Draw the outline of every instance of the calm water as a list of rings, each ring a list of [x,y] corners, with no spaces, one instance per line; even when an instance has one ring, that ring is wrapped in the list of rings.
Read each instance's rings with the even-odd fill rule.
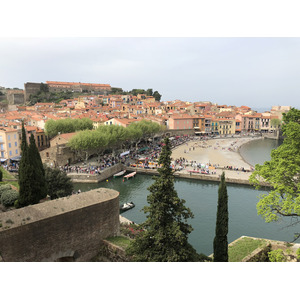
[[[258,191],[250,187],[227,184],[229,200],[229,226],[228,241],[229,243],[243,235],[266,238],[285,241],[291,241],[294,233],[298,230],[293,227],[286,228],[289,220],[281,223],[265,223],[263,219],[257,215],[256,207],[257,197],[263,190]],[[189,220],[194,230],[189,237],[190,242],[198,251],[208,255],[213,252],[213,242],[215,230],[218,190],[218,184],[204,181],[179,179],[181,180],[175,180],[175,189],[177,190],[179,197],[186,200],[186,206],[190,208],[194,214],[194,218]],[[100,187],[104,187],[114,189],[120,192],[120,203],[132,201],[136,204],[135,208],[123,213],[123,216],[137,223],[141,223],[145,220],[146,216],[141,210],[147,203],[148,187],[154,182],[151,176],[138,174],[135,178],[123,182],[123,178],[111,178],[107,181],[101,182],[97,184],[76,184],[74,188],[84,191]],[[272,146],[269,148],[264,148],[270,150]],[[266,146],[269,140],[267,140]]]
[[[253,166],[255,166],[255,164],[262,164],[266,161],[267,161],[271,159],[271,150],[276,149],[281,143],[282,145],[282,141],[275,140],[269,139],[262,139],[260,140],[255,140],[250,142],[250,143],[243,145],[240,149],[240,153],[246,162],[247,162]]]

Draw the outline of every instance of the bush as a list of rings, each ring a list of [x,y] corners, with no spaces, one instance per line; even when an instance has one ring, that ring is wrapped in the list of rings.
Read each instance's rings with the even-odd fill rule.
[[[282,249],[276,249],[278,250],[273,250],[268,253],[268,255],[270,262],[285,262],[286,260],[286,258],[284,254]]]
[[[1,182],[3,178],[3,174],[1,168],[0,170],[0,182]]]
[[[13,206],[16,200],[18,200],[19,195],[18,191],[9,189],[3,192],[1,196],[1,203],[6,207]]]
[[[4,184],[6,185],[1,185],[0,188],[0,199],[1,197],[1,196],[4,191],[11,190],[12,189],[10,184]]]

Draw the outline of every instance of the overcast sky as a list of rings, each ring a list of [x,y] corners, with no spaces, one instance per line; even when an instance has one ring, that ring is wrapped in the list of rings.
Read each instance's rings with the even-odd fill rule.
[[[300,90],[300,38],[126,38],[0,38],[0,86],[24,88],[24,82],[66,81],[100,83],[109,84],[113,87],[119,87],[126,91],[137,88],[158,90],[162,97],[162,101],[166,101],[178,99],[186,101],[211,101],[219,104],[238,105],[248,105],[252,107],[270,107],[274,105],[290,105],[299,108]]]

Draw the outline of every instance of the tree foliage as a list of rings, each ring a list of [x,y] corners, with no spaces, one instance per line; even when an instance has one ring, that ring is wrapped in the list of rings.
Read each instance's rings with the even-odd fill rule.
[[[84,131],[80,131],[69,140],[68,145],[71,149],[76,150],[79,155],[84,159],[86,160],[88,159],[90,155],[95,154],[101,155],[107,147],[108,145],[108,136],[97,130],[86,130]]]
[[[73,184],[70,178],[71,177],[68,177],[66,173],[56,168],[52,168],[45,166],[44,165],[45,173],[45,177],[47,184],[47,194],[51,197],[49,198],[54,199],[67,196],[72,194],[73,188]]]
[[[188,243],[188,235],[194,229],[187,223],[187,219],[193,217],[191,210],[185,207],[185,200],[179,198],[174,187],[174,177],[172,169],[170,168],[171,160],[171,151],[169,139],[165,138],[165,144],[160,155],[159,162],[162,166],[159,170],[159,176],[155,178],[155,182],[148,188],[151,193],[147,198],[149,205],[143,208],[144,212],[148,214],[145,222],[140,226],[144,229],[131,244],[128,249],[128,254],[132,256],[135,261],[169,262],[192,261],[199,261],[200,257],[192,246]]]
[[[156,99],[154,100],[159,102],[161,99],[161,97],[162,95],[158,93],[160,92],[156,91],[153,93],[153,97]]]
[[[112,88],[111,90],[111,94],[126,95],[131,95],[136,96],[139,94],[146,94],[146,96],[151,96],[156,97],[156,101],[160,101],[161,97],[161,95],[156,90],[153,94],[153,90],[152,88],[146,89],[148,90],[142,89],[133,89],[130,91],[123,91],[123,89],[121,88]]]
[[[41,82],[39,91],[29,96],[29,105],[33,105],[37,103],[44,102],[53,102],[57,103],[62,100],[74,98],[75,94],[74,92],[68,91],[50,92],[49,90],[49,86],[46,84],[42,83]]]
[[[22,125],[22,132],[21,155],[21,159],[19,167],[19,187],[20,185],[19,194],[20,194],[18,202],[15,206],[20,207],[38,203],[41,199],[45,198],[47,194],[47,190],[44,171],[40,155],[36,146],[35,141],[33,134],[31,134],[30,141],[30,145],[28,146],[26,138],[26,134],[23,122]]]
[[[6,207],[9,207],[14,205],[15,201],[18,200],[19,195],[18,191],[12,189],[8,189],[4,191],[3,191],[0,198],[0,202]]]
[[[221,176],[221,181],[219,186],[218,195],[218,203],[217,212],[216,225],[215,236],[213,245],[214,251],[214,262],[228,262],[228,242],[227,238],[228,230],[228,196],[227,189],[225,181],[225,173],[223,172]]]
[[[128,126],[129,134],[130,139],[137,144],[141,141],[142,138],[145,138],[146,140],[151,137],[158,133],[162,130],[162,127],[158,124],[154,122],[147,120],[143,120],[141,121],[132,123]]]
[[[68,147],[69,146],[79,154],[82,158],[87,160],[91,155],[95,154],[100,155],[107,149],[111,149],[114,151],[117,149],[122,149],[125,143],[129,141],[138,142],[143,138],[147,139],[160,131],[161,127],[160,125],[151,121],[141,120],[143,121],[132,123],[126,128],[122,126],[114,125],[105,125],[99,127],[95,130],[89,130],[81,131],[72,137],[68,143]]]
[[[300,216],[300,132],[300,111],[293,108],[287,114],[283,114],[283,124],[282,126],[283,134],[285,138],[282,145],[275,149],[271,153],[271,160],[266,162],[262,165],[256,165],[255,170],[249,179],[255,186],[259,187],[261,179],[270,184],[272,188],[269,193],[259,195],[260,200],[257,205],[258,213],[260,215],[264,218],[266,222],[278,221],[282,217],[296,217]]]
[[[52,120],[48,120],[45,125],[45,133],[51,138],[59,134],[68,133],[84,130],[89,129],[93,129],[93,121],[88,118],[84,118],[80,119],[68,119]]]

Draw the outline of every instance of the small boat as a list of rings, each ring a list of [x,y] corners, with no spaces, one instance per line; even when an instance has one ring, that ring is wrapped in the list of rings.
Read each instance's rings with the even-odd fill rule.
[[[113,175],[114,179],[116,177],[119,177],[125,174],[126,172],[126,170],[124,170],[120,172]]]
[[[124,176],[124,178],[127,178],[128,179],[135,176],[136,174],[136,172],[133,172],[129,174]]]
[[[120,206],[120,212],[124,212],[135,207],[135,204],[132,202],[128,202],[123,204]]]

